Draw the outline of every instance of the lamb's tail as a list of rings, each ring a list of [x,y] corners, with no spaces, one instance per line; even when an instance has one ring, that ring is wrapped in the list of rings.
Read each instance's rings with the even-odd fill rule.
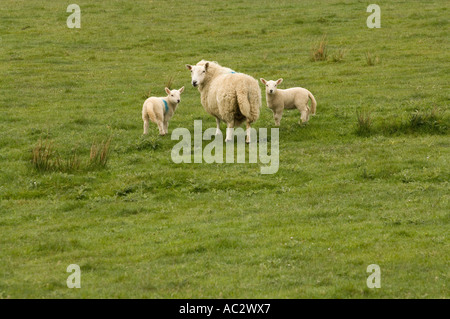
[[[316,111],[317,103],[314,97],[311,92],[308,91],[308,96],[311,100],[311,112],[314,116],[316,113]]]
[[[257,84],[251,83],[247,85],[243,85],[236,90],[238,106],[241,113],[245,116],[247,120],[251,123],[255,122],[259,117],[260,110],[261,104],[261,93],[258,82],[254,82]]]

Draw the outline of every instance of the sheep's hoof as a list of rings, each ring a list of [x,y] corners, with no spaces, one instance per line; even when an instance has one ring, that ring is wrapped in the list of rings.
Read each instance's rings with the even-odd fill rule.
[[[225,139],[225,143],[231,142],[234,140],[230,139]]]

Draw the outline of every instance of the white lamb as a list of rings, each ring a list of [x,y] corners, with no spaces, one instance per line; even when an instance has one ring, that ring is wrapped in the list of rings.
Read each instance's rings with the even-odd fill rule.
[[[277,89],[277,86],[284,80],[281,78],[276,81],[267,81],[261,77],[260,81],[266,86],[266,98],[268,107],[272,110],[276,126],[280,125],[282,114],[284,109],[292,109],[297,108],[301,114],[301,123],[306,123],[309,119],[309,114],[315,114],[317,104],[315,99],[311,92],[304,88],[298,87],[287,89]],[[311,110],[308,106],[309,99],[311,99]]]
[[[143,105],[142,114],[142,118],[144,122],[144,134],[148,133],[149,124],[149,120],[158,125],[160,135],[164,135],[168,133],[168,127],[169,121],[173,115],[177,107],[181,100],[180,97],[184,90],[184,86],[178,90],[169,90],[166,86],[165,91],[168,95],[167,97],[151,97],[146,100]]]

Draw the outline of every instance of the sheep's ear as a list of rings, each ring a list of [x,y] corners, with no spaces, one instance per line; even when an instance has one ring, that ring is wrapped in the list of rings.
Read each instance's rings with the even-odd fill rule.
[[[192,65],[187,64],[185,65],[188,70],[192,70]]]
[[[179,89],[179,92],[180,94],[184,92],[184,85],[183,87]]]
[[[264,78],[260,78],[260,80],[263,84],[267,84],[267,82]]]
[[[169,95],[170,94],[170,90],[166,87],[165,88],[165,92]]]
[[[281,78],[277,80],[276,84],[279,85],[281,82],[282,84],[283,79]]]
[[[209,66],[209,62],[205,63],[205,70],[207,70]]]

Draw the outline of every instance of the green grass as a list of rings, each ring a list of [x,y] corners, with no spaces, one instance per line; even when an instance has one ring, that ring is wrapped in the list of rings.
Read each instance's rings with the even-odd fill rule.
[[[448,5],[443,1],[377,2],[382,12],[381,29],[366,28],[367,3],[335,0],[323,1],[263,1],[231,0],[212,4],[208,1],[79,1],[82,16],[81,29],[67,29],[67,1],[21,1],[3,0],[0,9],[0,279],[0,298],[439,298],[449,298],[449,115],[449,78]],[[169,154],[176,141],[158,135],[154,124],[148,137],[142,137],[141,107],[146,95],[162,96],[167,82],[175,88],[186,86],[180,105],[169,126],[169,133],[178,126],[193,130],[194,120],[203,119],[203,130],[216,124],[200,105],[199,93],[190,84],[190,75],[183,65],[195,63],[202,59],[214,60],[235,70],[268,79],[285,78],[281,88],[301,86],[310,90],[318,100],[317,115],[305,126],[298,126],[299,114],[295,111],[285,111],[280,128],[280,170],[274,175],[260,175],[260,164],[174,164]],[[32,165],[32,150],[41,141],[48,141],[64,160],[78,153],[83,167],[92,145],[111,138],[106,166],[95,169],[37,171]],[[331,60],[310,62],[311,48],[325,35]],[[381,289],[368,289],[366,267],[372,263],[381,266]],[[66,288],[67,268],[71,264],[81,265],[81,289]],[[357,113],[364,109],[374,122],[367,134],[357,135]],[[254,128],[273,128],[273,117],[264,100],[261,115]],[[378,58],[378,63],[368,66],[366,53]]]

